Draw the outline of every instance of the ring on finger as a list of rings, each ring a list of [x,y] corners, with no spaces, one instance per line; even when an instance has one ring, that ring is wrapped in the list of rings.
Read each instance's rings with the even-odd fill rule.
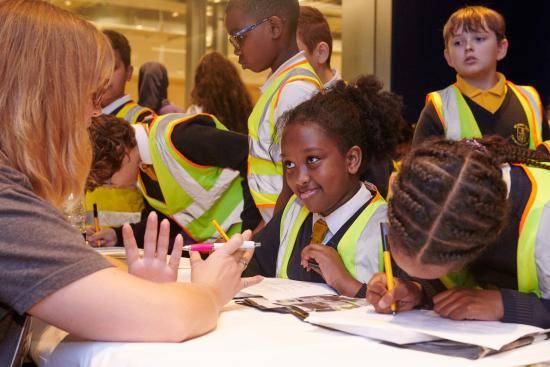
[[[248,263],[245,259],[241,258],[238,262],[242,264],[245,268],[247,267]]]

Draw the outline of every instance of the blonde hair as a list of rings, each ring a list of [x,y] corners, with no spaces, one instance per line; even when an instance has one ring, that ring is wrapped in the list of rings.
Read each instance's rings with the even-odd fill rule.
[[[502,15],[495,10],[482,6],[467,6],[456,11],[450,16],[445,25],[443,31],[443,35],[446,48],[449,41],[455,34],[455,32],[462,28],[465,32],[476,32],[481,30],[494,32],[499,43],[506,38],[505,33],[505,21]]]
[[[111,47],[104,35],[88,22],[69,12],[42,1],[34,0],[8,0],[0,2],[0,74],[2,78],[0,85],[0,149],[7,158],[6,164],[28,176],[35,193],[59,208],[69,193],[83,194],[84,186],[90,167],[92,156],[88,130],[92,98],[102,91],[112,73],[114,60]]]

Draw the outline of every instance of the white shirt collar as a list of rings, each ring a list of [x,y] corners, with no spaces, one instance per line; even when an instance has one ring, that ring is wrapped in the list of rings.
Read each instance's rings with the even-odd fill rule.
[[[124,95],[103,108],[102,111],[103,114],[110,114],[115,110],[124,104],[130,101],[131,101],[131,99],[129,95]]]
[[[295,63],[300,62],[304,60],[306,60],[304,51],[300,51],[297,53],[282,64],[281,64],[275,72],[271,74],[270,75],[266,81],[260,88],[261,92],[263,93],[278,76],[279,74],[289,66]]]
[[[324,88],[327,89],[335,85],[338,81],[342,79],[340,74],[337,69],[332,69],[333,77],[328,81],[324,84]]]
[[[366,203],[371,199],[372,195],[365,185],[362,183],[356,194],[345,203],[326,217],[324,217],[317,213],[313,214],[313,223],[315,223],[318,219],[323,218],[326,222],[330,232],[332,235],[336,234],[341,227]]]
[[[511,167],[509,164],[505,164],[501,166],[502,176],[503,174],[503,179],[507,187],[507,197],[508,199],[511,189]]]
[[[135,124],[131,125],[135,131],[135,136],[140,157],[142,164],[153,164],[149,148],[149,140],[148,135],[143,124]]]

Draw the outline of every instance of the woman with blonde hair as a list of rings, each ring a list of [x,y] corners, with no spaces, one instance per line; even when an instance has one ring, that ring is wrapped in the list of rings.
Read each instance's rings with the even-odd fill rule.
[[[240,276],[252,253],[239,251],[243,235],[235,235],[223,250],[217,251],[204,262],[198,254],[192,254],[192,283],[175,283],[182,242],[181,237],[176,240],[170,261],[166,263],[168,240],[168,222],[161,222],[157,241],[157,216],[153,213],[149,218],[148,229],[145,234],[145,256],[140,259],[131,230],[127,227],[124,232],[130,274],[113,267],[85,243],[81,235],[67,223],[59,210],[68,194],[83,192],[92,157],[87,129],[92,116],[99,108],[101,96],[113,71],[113,55],[108,41],[94,26],[75,15],[42,1],[32,0],[8,0],[0,2],[0,112],[3,117],[0,123],[0,250],[0,319],[32,315],[82,338],[111,341],[179,341],[203,334],[214,328],[221,308],[243,286],[259,279],[243,280]]]

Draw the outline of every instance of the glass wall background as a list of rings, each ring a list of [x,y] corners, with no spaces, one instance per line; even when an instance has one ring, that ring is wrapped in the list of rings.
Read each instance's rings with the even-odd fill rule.
[[[50,0],[53,4],[74,12],[95,24],[99,29],[112,29],[124,34],[128,39],[132,48],[132,61],[134,72],[132,79],[127,85],[127,93],[137,100],[137,89],[138,71],[141,65],[149,61],[159,61],[167,67],[170,79],[169,98],[175,105],[186,107],[190,103],[185,99],[193,79],[193,68],[189,69],[186,55],[193,43],[187,33],[191,31],[188,23],[189,15],[194,23],[198,21],[194,14],[205,14],[195,9],[206,4],[205,23],[200,26],[205,31],[195,36],[204,38],[207,52],[217,50],[225,54],[235,64],[255,100],[259,94],[259,88],[267,78],[269,71],[258,74],[242,69],[233,53],[232,46],[228,44],[223,21],[225,1],[215,0],[157,0],[153,1],[145,0]],[[300,1],[301,5],[313,6],[321,10],[328,20],[334,38],[332,66],[341,71],[342,61],[342,0],[316,0],[314,1]],[[193,53],[195,64],[200,55]],[[190,81],[186,89],[186,80],[189,76]]]

